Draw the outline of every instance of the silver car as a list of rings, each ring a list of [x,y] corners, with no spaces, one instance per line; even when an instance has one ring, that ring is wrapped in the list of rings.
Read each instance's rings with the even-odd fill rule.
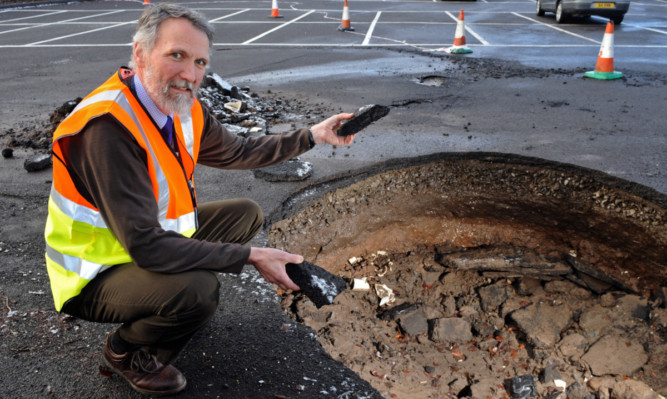
[[[551,12],[555,13],[557,23],[563,23],[573,16],[589,16],[594,15],[608,18],[616,24],[621,24],[625,14],[629,10],[630,0],[536,0],[536,12],[538,16],[542,16],[547,12]]]

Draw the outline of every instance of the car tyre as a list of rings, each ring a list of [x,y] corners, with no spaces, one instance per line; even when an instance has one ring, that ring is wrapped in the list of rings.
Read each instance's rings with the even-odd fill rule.
[[[545,12],[542,8],[541,4],[541,0],[536,0],[536,15],[539,16],[544,16],[545,14]]]
[[[620,15],[616,15],[610,18],[612,22],[616,25],[620,25],[622,22],[624,18],[624,14],[618,14]]]
[[[560,24],[566,22],[567,20],[567,16],[563,11],[562,1],[559,1],[556,6],[555,16],[556,18],[556,22]]]

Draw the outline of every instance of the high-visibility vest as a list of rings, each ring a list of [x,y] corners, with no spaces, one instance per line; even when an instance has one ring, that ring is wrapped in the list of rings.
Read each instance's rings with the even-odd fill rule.
[[[165,142],[160,132],[123,80],[134,74],[131,70],[121,69],[103,84],[82,100],[54,132],[53,145],[53,181],[48,206],[48,216],[45,230],[46,248],[46,264],[56,309],[60,311],[67,300],[76,296],[99,273],[115,265],[131,262],[131,258],[107,226],[97,208],[89,202],[78,192],[66,167],[60,139],[80,133],[92,119],[108,114],[117,120],[134,138],[147,154],[147,165],[158,209],[158,219],[162,229],[175,231],[189,237],[197,230],[196,199],[192,177],[197,160],[204,123],[203,111],[200,103],[195,99],[189,115],[174,116],[174,125],[181,162],[177,158]]]

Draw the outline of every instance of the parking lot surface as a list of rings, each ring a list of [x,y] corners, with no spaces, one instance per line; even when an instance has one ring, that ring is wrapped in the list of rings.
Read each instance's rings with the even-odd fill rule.
[[[354,145],[342,148],[318,146],[301,157],[314,165],[313,179],[323,179],[388,161],[443,152],[499,152],[561,162],[604,173],[662,196],[667,192],[667,120],[664,116],[667,80],[667,2],[660,0],[633,2],[622,24],[615,27],[615,68],[625,74],[623,79],[606,82],[583,78],[584,72],[594,68],[607,21],[596,17],[557,24],[551,14],[537,18],[534,1],[349,1],[350,22],[355,32],[340,32],[343,0],[301,2],[279,1],[281,19],[270,18],[271,1],[181,1],[205,14],[216,28],[210,69],[234,85],[247,86],[261,97],[286,99],[306,110],[352,111],[368,103],[389,104],[392,113],[358,135]],[[5,340],[0,343],[0,397],[139,397],[121,383],[100,379],[95,368],[103,336],[112,327],[77,323],[76,340],[67,341],[49,330],[54,322],[69,324],[53,313],[43,262],[43,226],[51,178],[50,170],[28,174],[21,165],[35,150],[17,148],[14,158],[0,160],[0,301],[5,326],[11,311],[18,327],[2,330]],[[322,352],[311,330],[288,318],[277,305],[275,292],[249,270],[238,277],[221,276],[225,294],[220,311],[178,366],[187,374],[189,387],[183,397],[273,397],[287,394],[304,398],[321,398],[320,389],[336,388],[338,393],[327,397],[377,397],[359,378]],[[87,94],[130,59],[132,34],[144,3],[133,1],[87,1],[0,8],[0,131],[29,129],[65,102]],[[248,196],[260,204],[268,216],[286,196],[308,182],[270,183],[254,178],[251,171],[221,172],[202,168],[197,178],[200,201]],[[464,10],[467,44],[474,53],[458,57],[439,51],[452,45],[460,10]],[[305,115],[290,122],[297,127],[316,122]],[[261,234],[256,243],[263,244],[267,237]],[[305,393],[295,387],[307,385]]]

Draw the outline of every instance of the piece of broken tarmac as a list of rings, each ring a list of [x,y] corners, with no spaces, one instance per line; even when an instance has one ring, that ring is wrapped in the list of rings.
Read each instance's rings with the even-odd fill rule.
[[[336,296],[342,292],[346,287],[346,283],[341,277],[337,276],[314,264],[306,261],[300,264],[286,263],[286,270],[288,275],[293,282],[300,287],[303,293],[319,308],[324,305],[332,304]]]
[[[372,123],[380,119],[388,114],[390,110],[389,107],[376,104],[370,104],[362,107],[357,110],[352,118],[348,120],[338,129],[337,134],[339,136],[346,136],[355,134],[367,127]]]

